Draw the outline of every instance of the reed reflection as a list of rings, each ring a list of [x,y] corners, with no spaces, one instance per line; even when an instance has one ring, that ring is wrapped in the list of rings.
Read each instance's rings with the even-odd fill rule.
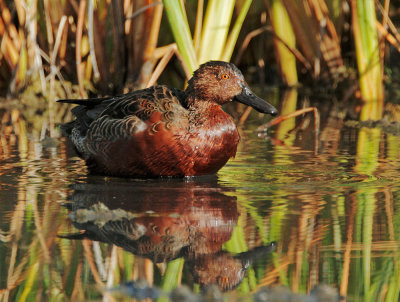
[[[194,282],[203,287],[215,284],[223,291],[235,288],[242,281],[250,264],[254,259],[271,251],[275,245],[262,246],[244,253],[232,254],[222,250],[222,244],[229,240],[238,220],[236,197],[228,194],[229,189],[219,186],[215,178],[207,179],[200,179],[194,181],[174,180],[163,181],[159,180],[137,182],[127,181],[96,182],[75,185],[73,193],[67,206],[70,211],[69,216],[75,227],[84,231],[62,237],[72,239],[89,239],[114,244],[136,255],[148,258],[157,263],[167,262],[182,257],[186,260],[187,269],[192,273]]]

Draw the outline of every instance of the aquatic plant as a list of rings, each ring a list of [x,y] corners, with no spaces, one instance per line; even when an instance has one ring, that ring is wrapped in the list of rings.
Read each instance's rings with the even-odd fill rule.
[[[230,61],[241,28],[251,4],[253,0],[246,0],[239,3],[235,0],[225,0],[221,1],[215,0],[208,1],[207,4],[205,16],[203,16],[204,0],[198,1],[194,33],[192,37],[186,13],[184,2],[177,0],[163,0],[171,29],[178,48],[191,73],[201,64],[211,60],[217,60]],[[234,24],[230,26],[235,5],[238,5],[238,9],[239,13]]]
[[[152,74],[158,60],[166,54],[166,49],[157,49],[157,43],[163,9],[162,3],[157,1],[105,1],[85,0],[78,3],[66,0],[58,5],[50,5],[49,1],[28,1],[20,0],[8,5],[2,0],[0,4],[2,15],[0,19],[0,35],[4,45],[1,58],[7,64],[1,65],[3,82],[8,84],[2,88],[13,95],[34,81],[40,81],[43,94],[50,97],[52,103],[54,99],[51,95],[54,91],[52,81],[57,80],[64,82],[67,75],[70,80],[77,76],[81,97],[85,96],[90,82],[95,83],[103,92],[119,90],[127,86],[145,86]],[[17,17],[14,22],[11,18],[14,9]],[[38,79],[32,75],[39,75]]]
[[[383,109],[384,93],[382,77],[383,72],[382,70],[380,49],[376,24],[375,1],[371,0],[351,0],[352,21],[359,76],[360,90],[362,98],[365,103],[361,111],[360,120],[377,120],[382,117]]]
[[[274,40],[276,52],[276,58],[279,65],[282,76],[286,85],[290,86],[294,86],[298,84],[296,61],[295,55],[290,51],[296,47],[296,38],[287,12],[282,0],[274,0],[270,2],[269,10],[271,17],[271,21],[275,35]]]

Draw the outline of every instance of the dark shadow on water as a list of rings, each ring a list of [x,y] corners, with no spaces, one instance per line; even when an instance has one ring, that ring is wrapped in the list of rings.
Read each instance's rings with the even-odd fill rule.
[[[230,239],[238,220],[237,202],[232,189],[220,186],[217,177],[203,177],[192,179],[168,179],[141,181],[97,178],[93,177],[86,183],[75,184],[73,193],[65,205],[70,211],[69,216],[74,226],[83,232],[60,236],[69,239],[89,239],[114,244],[136,255],[148,258],[157,263],[165,262],[184,257],[194,280],[201,288],[216,284],[223,291],[230,290],[238,286],[243,279],[248,268],[253,260],[272,251],[275,247],[275,243],[265,246],[261,246],[240,254],[232,254],[222,250],[222,245]]]

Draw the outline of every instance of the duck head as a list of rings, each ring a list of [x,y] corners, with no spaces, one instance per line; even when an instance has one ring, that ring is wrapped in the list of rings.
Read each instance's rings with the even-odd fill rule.
[[[221,61],[210,61],[204,64],[203,64],[194,72],[193,76],[188,82],[188,86],[186,90],[187,95],[195,100],[212,101],[220,105],[227,103],[234,100],[254,108],[259,112],[273,115],[277,115],[277,109],[267,102],[255,95],[247,85],[241,72],[234,64]]]

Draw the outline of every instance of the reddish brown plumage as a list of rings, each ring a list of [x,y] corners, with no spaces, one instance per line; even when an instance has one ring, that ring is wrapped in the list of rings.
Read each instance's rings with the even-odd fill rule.
[[[236,126],[230,116],[222,110],[220,106],[234,99],[252,106],[261,112],[275,114],[277,110],[251,93],[238,69],[231,63],[212,61],[201,66],[194,74],[185,91],[161,86],[157,86],[116,97],[91,100],[62,100],[61,102],[76,103],[80,105],[72,110],[78,119],[63,126],[63,130],[72,140],[79,155],[85,159],[90,171],[97,173],[119,176],[143,176],[147,177],[168,176],[186,176],[216,173],[236,152],[239,136]]]

